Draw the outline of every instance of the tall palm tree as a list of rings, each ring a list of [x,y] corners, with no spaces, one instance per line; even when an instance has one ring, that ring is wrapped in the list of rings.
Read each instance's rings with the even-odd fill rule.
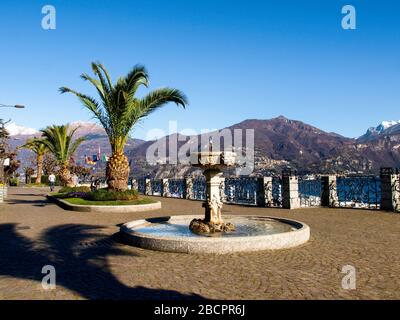
[[[100,102],[89,96],[65,87],[60,88],[61,93],[69,92],[77,96],[86,108],[89,109],[102,125],[107,133],[112,150],[112,155],[107,164],[106,174],[108,186],[110,190],[123,190],[127,189],[129,170],[129,163],[127,158],[124,153],[124,148],[130,132],[133,126],[141,119],[146,117],[159,108],[170,102],[173,102],[184,107],[188,104],[186,96],[180,90],[169,88],[163,88],[152,91],[143,98],[139,98],[135,96],[139,87],[143,86],[148,87],[149,83],[149,76],[144,66],[138,65],[134,66],[130,72],[124,77],[119,78],[114,86],[108,72],[102,64],[98,63],[92,63],[92,70],[97,78],[93,78],[86,74],[81,75],[82,79],[89,82],[95,87],[100,98]]]
[[[36,184],[37,183],[41,183],[42,174],[43,170],[43,162],[44,156],[49,150],[47,146],[41,138],[34,138],[26,141],[26,143],[19,148],[23,148],[28,149],[32,151],[36,154],[37,170]]]
[[[72,182],[71,175],[69,170],[70,160],[73,155],[78,147],[85,139],[83,136],[73,141],[73,136],[75,132],[78,128],[70,130],[68,125],[54,125],[41,130],[43,137],[43,142],[54,156],[56,160],[59,167],[59,176],[60,180],[63,185],[72,186]]]

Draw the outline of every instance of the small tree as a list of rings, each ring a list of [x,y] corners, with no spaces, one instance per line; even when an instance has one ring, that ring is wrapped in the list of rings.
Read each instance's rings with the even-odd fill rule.
[[[43,162],[44,156],[49,150],[45,143],[44,143],[43,139],[34,138],[29,140],[24,144],[24,145],[19,148],[23,148],[28,149],[30,150],[36,154],[37,172],[36,183],[41,183],[41,179],[43,170]]]
[[[6,122],[3,121],[3,119],[0,119],[0,176],[0,183],[6,183],[7,180],[5,174],[4,162],[6,158],[7,160],[8,154],[7,156],[8,142],[9,134],[5,127]]]
[[[78,128],[70,130],[68,125],[53,125],[41,131],[43,135],[43,143],[47,146],[48,150],[52,153],[54,157],[57,162],[59,169],[58,171],[61,184],[65,186],[73,186],[73,184],[69,168],[71,159],[78,147],[85,139],[83,136],[73,141],[73,137],[75,132]]]
[[[18,155],[14,152],[9,152],[11,153],[6,153],[5,156],[6,159],[9,159],[9,165],[4,167],[4,179],[6,182],[9,181],[10,178],[18,177],[19,175],[17,172],[17,171],[20,166],[20,161],[16,159],[16,155]]]
[[[25,182],[26,184],[30,184],[31,182],[31,177],[34,173],[35,172],[33,168],[29,167],[25,167],[24,169],[25,177]]]
[[[46,154],[45,155],[43,161],[43,174],[47,176],[51,174],[52,172],[56,172],[58,170],[57,167],[57,162],[53,155],[54,154],[48,153]]]
[[[73,165],[69,167],[71,168],[70,169],[71,173],[75,174],[79,177],[85,179],[90,176],[91,172],[91,168],[86,167],[77,165]]]

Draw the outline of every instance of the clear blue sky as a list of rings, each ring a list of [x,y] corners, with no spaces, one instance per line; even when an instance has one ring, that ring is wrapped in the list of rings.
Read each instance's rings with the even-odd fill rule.
[[[178,120],[179,129],[221,128],[249,118],[266,119],[280,115],[304,121],[327,131],[332,131],[352,137],[361,135],[370,126],[374,126],[383,120],[400,119],[400,2],[383,0],[345,1],[336,0],[250,1],[219,0],[79,1],[21,1],[1,0],[0,5],[0,73],[0,103],[27,105],[25,110],[0,109],[0,118],[11,118],[18,124],[38,128],[51,124],[91,119],[90,115],[73,96],[58,94],[58,88],[65,85],[84,92],[94,93],[89,84],[78,78],[82,72],[90,72],[90,62],[98,60],[105,64],[114,78],[125,73],[136,63],[144,63],[150,72],[152,89],[165,85],[179,88],[187,94],[191,103],[185,112],[171,104],[154,114],[133,131],[135,137],[143,139],[151,128],[168,128],[168,120]],[[53,4],[57,10],[57,30],[44,31],[41,27],[41,7],[46,4]],[[341,7],[346,4],[353,4],[357,11],[357,30],[342,30],[341,25]]]

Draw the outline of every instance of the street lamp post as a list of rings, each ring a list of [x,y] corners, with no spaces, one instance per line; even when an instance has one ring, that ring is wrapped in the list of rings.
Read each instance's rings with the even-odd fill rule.
[[[9,108],[13,108],[22,109],[26,107],[23,105],[10,105],[0,104],[0,107]]]

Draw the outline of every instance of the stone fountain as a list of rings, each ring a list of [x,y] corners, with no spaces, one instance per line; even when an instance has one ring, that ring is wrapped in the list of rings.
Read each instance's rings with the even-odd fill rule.
[[[128,222],[121,227],[121,234],[125,241],[135,246],[147,249],[170,252],[217,254],[240,252],[247,252],[263,250],[272,250],[295,247],[308,241],[310,236],[310,228],[304,223],[290,219],[264,216],[234,215],[225,216],[222,220],[222,209],[223,205],[220,192],[220,186],[222,182],[222,169],[234,166],[236,157],[235,153],[227,151],[221,152],[213,151],[212,146],[211,140],[207,151],[191,154],[191,165],[201,168],[206,178],[206,200],[203,206],[205,210],[205,217],[199,220],[199,216],[191,215],[174,215],[166,217],[144,219]],[[265,213],[265,209],[259,213]]]
[[[225,223],[222,218],[222,210],[223,204],[220,192],[220,188],[222,181],[222,169],[236,165],[235,164],[236,154],[228,151],[220,152],[214,152],[212,149],[212,141],[210,139],[209,150],[204,152],[194,153],[191,156],[191,163],[193,166],[201,168],[206,179],[206,202],[202,205],[205,209],[205,215],[204,219],[193,219],[188,228],[193,232],[199,234],[212,234],[224,232],[231,232],[235,231],[235,226],[231,223]]]

